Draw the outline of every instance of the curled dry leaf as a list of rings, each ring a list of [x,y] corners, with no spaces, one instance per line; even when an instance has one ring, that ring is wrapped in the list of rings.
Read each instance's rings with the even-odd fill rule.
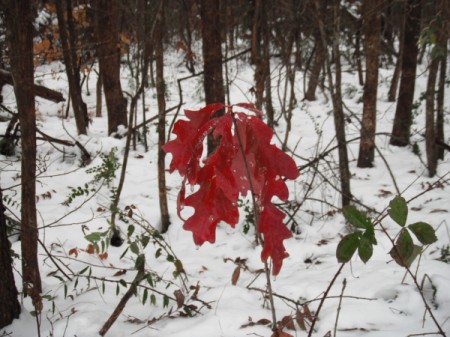
[[[280,330],[282,330],[285,328],[295,331],[296,329],[295,327],[293,318],[289,315],[288,315],[284,317],[283,317],[280,323]]]
[[[185,301],[185,297],[181,290],[179,289],[177,290],[174,291],[175,300],[176,298],[177,308],[179,309],[183,306]]]
[[[306,327],[305,320],[303,313],[298,309],[297,308],[296,315],[296,321],[299,326],[301,330],[306,331]]]
[[[234,271],[232,275],[231,282],[232,280],[232,285],[236,286],[238,279],[239,281],[240,273],[240,268],[241,267],[237,266]]]

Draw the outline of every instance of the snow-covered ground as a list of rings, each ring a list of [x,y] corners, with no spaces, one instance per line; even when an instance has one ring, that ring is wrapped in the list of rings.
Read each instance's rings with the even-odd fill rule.
[[[159,213],[156,159],[157,142],[156,125],[150,123],[148,135],[149,152],[145,152],[141,142],[130,154],[120,208],[134,213],[127,223],[119,222],[125,237],[132,223],[136,230],[121,248],[109,247],[106,254],[89,252],[85,235],[108,230],[111,189],[94,181],[96,170],[103,162],[102,155],[114,154],[122,162],[125,140],[106,136],[106,117],[95,118],[95,76],[93,72],[89,82],[90,95],[84,94],[92,120],[88,136],[77,137],[74,118],[62,119],[68,103],[55,104],[37,98],[37,123],[39,128],[54,137],[71,141],[75,137],[96,158],[86,167],[80,167],[80,151],[76,148],[39,141],[37,199],[40,238],[47,250],[39,249],[44,296],[44,309],[39,317],[41,336],[96,336],[127,290],[124,284],[134,280],[136,253],[146,253],[146,271],[151,272],[152,280],[143,280],[139,288],[107,334],[112,337],[127,336],[203,336],[208,337],[271,336],[271,330],[267,324],[272,318],[265,292],[266,284],[260,255],[261,247],[253,245],[253,229],[244,234],[245,208],[241,208],[242,220],[234,230],[224,223],[218,226],[216,243],[196,247],[189,232],[184,231],[176,212],[176,199],[181,180],[178,174],[167,175],[172,225],[162,238],[152,236],[146,248],[141,247],[142,235],[151,236],[151,227],[159,228]],[[433,313],[445,332],[450,334],[450,231],[449,154],[439,164],[437,177],[429,178],[425,164],[424,133],[424,104],[422,100],[412,127],[412,141],[418,145],[420,155],[413,154],[412,147],[401,148],[390,146],[388,135],[377,135],[378,152],[372,169],[356,168],[359,141],[349,143],[352,194],[363,204],[376,210],[369,215],[376,218],[378,212],[385,212],[390,200],[399,192],[408,200],[422,193],[409,204],[408,223],[425,220],[435,228],[438,239],[412,266]],[[335,257],[337,243],[348,232],[343,215],[339,211],[339,194],[332,186],[338,186],[337,153],[333,151],[318,163],[317,171],[307,167],[295,182],[289,182],[291,214],[298,203],[302,204],[290,223],[297,231],[285,244],[289,254],[280,273],[272,282],[278,321],[289,315],[295,319],[297,309],[304,313],[306,305],[314,314],[324,293],[340,266]],[[437,328],[426,311],[419,292],[412,278],[388,256],[392,244],[381,230],[375,230],[378,244],[370,261],[365,265],[357,256],[339,274],[324,303],[313,336],[342,336],[393,337],[437,333]],[[297,74],[296,104],[288,144],[299,167],[335,145],[331,100],[319,90],[316,102],[303,102],[303,72]],[[20,152],[16,157],[0,157],[1,181],[9,216],[20,215]],[[348,141],[359,136],[359,122],[362,112],[362,89],[357,83],[357,73],[343,72],[343,85]],[[231,103],[252,102],[253,71],[244,61],[233,61],[228,65]],[[386,100],[392,69],[380,69],[377,131],[384,134],[391,131],[395,105]],[[29,298],[22,298],[22,316],[0,332],[0,336],[28,337],[37,335],[36,321]],[[166,61],[167,107],[178,105],[176,79],[189,75],[181,65],[181,55],[170,53]],[[48,87],[69,93],[62,65],[55,63],[37,68],[36,78]],[[182,82],[184,108],[200,108],[202,104],[202,81],[197,77]],[[279,66],[275,61],[273,71],[274,101],[278,110],[284,84],[278,82]],[[146,90],[147,119],[157,113],[155,88]],[[73,188],[84,187],[87,182],[89,188],[99,188],[99,193],[90,192],[74,198],[68,207],[64,204]],[[426,86],[426,67],[420,66],[415,96],[420,97]],[[3,89],[5,105],[15,110],[14,96],[11,86]],[[282,116],[277,124],[275,144],[284,139],[285,122]],[[401,229],[387,218],[382,223],[393,238]],[[133,94],[133,81],[123,69],[123,87]],[[20,259],[14,258],[17,288],[21,290]],[[296,322],[294,330],[283,329],[293,336],[307,336]],[[450,98],[446,95],[446,129],[450,127],[449,118]],[[174,272],[182,270],[176,260],[181,261],[185,274],[174,278]],[[233,286],[231,277],[239,265],[240,274]],[[20,255],[20,241],[12,244],[13,251]],[[138,118],[142,121],[142,104],[138,104]],[[4,133],[7,123],[1,122],[0,133]],[[173,113],[167,116],[169,126],[174,117]],[[112,185],[117,186],[120,168]],[[447,263],[438,260],[444,253]],[[182,304],[180,292],[186,297]]]

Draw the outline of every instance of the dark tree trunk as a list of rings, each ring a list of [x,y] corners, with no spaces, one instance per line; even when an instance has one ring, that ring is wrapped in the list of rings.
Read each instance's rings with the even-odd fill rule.
[[[437,141],[441,143],[445,143],[444,134],[444,103],[446,80],[447,62],[447,58],[446,56],[448,53],[447,41],[449,37],[449,33],[450,25],[449,21],[450,19],[450,5],[448,1],[441,1],[442,32],[441,38],[443,42],[440,47],[441,48],[441,52],[444,57],[441,57],[440,66],[437,97],[436,124],[436,137]],[[444,147],[438,147],[436,155],[438,159],[444,159]]]
[[[270,44],[270,30],[268,20],[269,2],[260,0],[256,0],[255,3],[252,32],[252,39],[251,48],[252,62],[255,66],[255,105],[260,111],[265,104],[267,119],[267,123],[269,127],[273,128],[274,124],[274,111],[272,103],[271,94],[270,65],[270,56],[269,52]]]
[[[206,104],[219,103],[225,103],[225,94],[223,82],[222,63],[221,39],[219,1],[200,0],[201,6],[200,10],[202,26],[202,38],[203,44],[202,49],[204,61],[204,78],[205,100]]]
[[[92,3],[96,18],[95,21],[95,27],[97,46],[97,52],[105,96],[106,103],[108,114],[108,134],[116,133],[120,125],[127,127],[128,123],[127,118],[127,104],[122,91],[120,80],[120,42],[119,38],[121,9],[119,0],[97,0]]]
[[[319,83],[319,79],[321,71],[322,70],[326,55],[321,39],[320,32],[316,30],[314,35],[315,39],[315,49],[313,66],[312,67],[307,90],[305,94],[305,100],[312,101],[316,100],[316,90]]]
[[[100,73],[101,72],[97,73],[96,91],[96,117],[102,117],[102,86],[103,88],[102,82],[102,78]]]
[[[204,80],[205,104],[220,103],[225,103],[225,91],[223,82],[222,61],[221,38],[220,1],[200,0],[201,31],[202,33],[202,49],[204,65]],[[210,137],[208,137],[208,152],[211,153],[216,147],[216,142]],[[219,111],[216,116],[222,115],[225,111]]]
[[[37,252],[38,252],[38,234],[36,214],[36,178],[35,174],[36,166],[36,124],[34,90],[33,43],[33,28],[32,24],[34,20],[31,8],[31,2],[27,0],[9,0],[3,2],[5,6],[7,31],[7,38],[10,54],[11,73],[14,80],[14,88],[21,131],[22,156],[21,167],[22,188],[21,205],[21,232],[23,289],[25,296],[31,296],[36,312],[40,313],[42,305],[41,293],[42,289]],[[19,23],[16,18],[20,18]]]
[[[395,102],[397,95],[398,84],[400,77],[402,67],[402,63],[404,46],[405,24],[405,19],[406,13],[404,13],[404,6],[403,2],[398,3],[401,7],[401,11],[403,14],[401,18],[399,38],[399,48],[398,55],[390,87],[388,93],[388,102]]]
[[[407,14],[405,24],[404,43],[402,59],[402,72],[399,92],[390,144],[397,146],[405,146],[409,144],[410,138],[410,129],[412,122],[412,107],[414,96],[415,83],[417,63],[418,48],[417,44],[420,32],[420,23],[422,7],[422,0],[408,0],[407,9]]]
[[[165,166],[165,153],[162,148],[166,141],[165,114],[166,107],[165,96],[165,85],[163,67],[164,69],[163,31],[164,33],[164,0],[161,0],[161,7],[157,16],[155,28],[155,40],[154,38],[156,61],[156,84],[158,108],[158,180],[159,198],[161,218],[161,232],[163,233],[167,232],[170,224],[170,220],[167,199],[167,192],[165,175],[166,171]]]
[[[445,49],[447,42],[447,35],[445,15],[448,4],[448,0],[440,0],[439,5],[438,12],[429,24],[429,29],[432,29],[436,35],[436,45],[432,48],[431,55],[432,58],[428,73],[429,73],[428,78],[426,96],[426,116],[425,137],[427,161],[429,174],[430,177],[434,177],[436,174],[438,159],[437,147],[436,143],[438,132],[436,122],[435,113],[436,81],[441,60],[446,58],[447,54],[442,53]],[[435,20],[439,15],[442,20]],[[442,118],[440,115],[438,119]]]
[[[58,24],[60,35],[60,39],[63,49],[63,55],[69,86],[69,91],[77,128],[79,134],[87,134],[87,129],[89,124],[89,120],[87,112],[87,107],[83,100],[82,95],[79,64],[76,52],[77,44],[77,37],[72,14],[72,0],[56,0],[55,3],[58,20]]]
[[[314,54],[314,61],[313,65],[311,69],[311,74],[309,77],[308,88],[305,94],[305,99],[309,101],[316,101],[316,90],[319,83],[319,79],[320,73],[323,67],[323,63],[325,60],[325,52],[323,49],[323,45],[320,39],[320,33],[319,36],[316,36],[316,50]]]
[[[342,200],[342,207],[349,205],[351,200],[350,177],[350,173],[348,165],[348,160],[347,145],[345,131],[345,121],[342,102],[341,83],[340,53],[339,46],[340,41],[339,37],[340,31],[340,0],[336,0],[333,5],[334,15],[333,52],[335,60],[335,80],[333,79],[330,61],[328,56],[325,61],[328,80],[332,98],[336,136],[338,147],[340,180]],[[325,51],[327,48],[325,27],[321,17],[319,0],[314,0],[316,12],[316,18],[319,31],[320,29],[321,39]]]
[[[18,299],[18,292],[15,283],[12,267],[12,260],[10,252],[10,243],[7,236],[6,220],[4,214],[3,197],[0,187],[0,269],[2,272],[2,277],[0,277],[0,329],[10,324],[14,319],[19,317],[21,309]]]
[[[376,118],[376,108],[378,81],[378,69],[379,61],[378,59],[380,47],[381,19],[381,8],[383,0],[374,0],[372,1],[364,1],[363,8],[365,39],[366,73],[363,98],[363,113],[361,129],[361,136],[358,161],[357,166],[363,168],[372,167],[374,158],[375,146]]]

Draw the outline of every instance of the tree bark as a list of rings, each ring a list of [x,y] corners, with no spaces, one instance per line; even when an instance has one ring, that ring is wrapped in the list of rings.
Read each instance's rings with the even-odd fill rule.
[[[63,49],[63,55],[69,86],[69,92],[74,113],[78,134],[87,134],[87,129],[89,124],[89,120],[87,112],[87,107],[83,100],[82,95],[79,64],[76,52],[77,45],[76,44],[77,38],[73,20],[72,11],[73,9],[71,0],[56,0],[55,2],[58,21],[58,25],[60,34],[60,39]]]
[[[255,80],[255,106],[261,111],[265,105],[267,119],[267,123],[269,127],[273,128],[274,124],[274,111],[272,103],[271,92],[270,67],[270,30],[268,20],[268,13],[270,9],[268,7],[269,2],[260,0],[256,0],[254,4],[254,13],[252,31],[251,54],[252,58],[252,62],[255,66],[255,72],[254,76]]]
[[[324,49],[322,41],[321,36],[320,30],[316,29],[314,32],[315,45],[314,62],[312,67],[307,90],[305,94],[305,100],[312,101],[316,100],[316,90],[319,83],[319,79],[321,71],[323,67],[326,56],[326,49]],[[326,9],[325,2],[321,0],[319,5],[321,9],[322,13],[324,13]]]
[[[341,185],[342,207],[344,207],[350,204],[351,197],[350,180],[350,173],[348,165],[348,157],[345,130],[345,121],[342,104],[341,81],[340,53],[339,46],[340,41],[339,37],[340,31],[340,0],[335,0],[334,6],[334,22],[333,45],[333,52],[335,60],[335,80],[333,79],[330,61],[327,56],[326,61],[325,59],[328,80],[332,98],[334,121],[338,148],[339,162],[340,184]],[[320,11],[319,0],[314,0],[314,3],[316,11],[316,18],[324,50],[327,50],[326,33]]]
[[[225,91],[223,81],[222,61],[221,38],[220,1],[200,0],[201,31],[202,35],[202,50],[204,65],[204,70],[203,74],[204,80],[205,104],[221,103],[225,104]],[[217,141],[210,136],[208,138],[208,153],[212,153],[217,145]],[[213,117],[223,115],[224,111],[219,111]]]
[[[436,141],[438,133],[435,115],[436,82],[439,66],[443,58],[445,59],[447,55],[445,52],[447,42],[446,33],[445,14],[448,0],[440,0],[439,7],[439,13],[437,13],[436,17],[440,16],[441,20],[432,19],[428,28],[434,31],[436,35],[436,44],[432,46],[431,55],[432,60],[429,69],[426,94],[426,104],[425,119],[426,123],[425,128],[425,137],[427,161],[429,176],[433,178],[436,174],[438,161],[438,157]]]
[[[444,106],[445,89],[446,85],[447,59],[448,58],[444,56],[448,53],[447,41],[449,37],[449,33],[450,25],[449,21],[450,19],[450,6],[448,1],[442,1],[441,4],[442,31],[442,35],[441,37],[443,42],[440,47],[441,49],[440,51],[444,57],[441,57],[440,64],[437,98],[436,123],[436,138],[438,142],[445,143],[444,132],[444,115],[445,111]],[[444,159],[444,147],[438,147],[436,155],[438,159]]]
[[[38,234],[36,214],[36,188],[35,184],[36,180],[35,172],[36,168],[36,124],[34,90],[33,43],[33,28],[32,24],[34,20],[31,8],[31,2],[27,0],[10,0],[4,1],[6,16],[7,38],[10,54],[11,73],[14,81],[14,88],[18,111],[21,131],[22,156],[21,165],[22,190],[21,203],[21,235],[23,291],[25,296],[30,296],[37,314],[42,311],[42,302],[41,295],[42,289],[37,252],[38,252]],[[19,23],[16,18],[21,18]]]
[[[18,292],[15,283],[12,265],[12,260],[10,252],[10,243],[7,236],[6,220],[4,214],[3,197],[0,187],[0,269],[2,272],[2,277],[0,277],[0,329],[10,324],[14,319],[19,317],[21,310],[20,304],[18,300]]]
[[[165,153],[162,148],[166,141],[166,130],[165,125],[166,121],[165,114],[166,106],[165,97],[164,64],[163,36],[164,28],[164,0],[160,0],[161,2],[159,13],[157,15],[155,30],[155,38],[154,42],[155,46],[156,62],[156,84],[158,108],[158,180],[159,198],[161,218],[161,232],[163,233],[167,232],[170,224],[170,220],[167,199],[167,192],[165,175],[166,171],[165,166]]]
[[[122,91],[120,80],[120,42],[119,38],[120,26],[120,0],[95,0],[92,4],[95,15],[95,29],[97,45],[97,49],[100,71],[100,75],[102,79],[108,115],[108,134],[112,134],[118,131],[119,125],[128,126],[127,115],[127,103]]]
[[[403,14],[401,18],[399,38],[399,48],[398,55],[393,75],[388,93],[388,102],[395,102],[397,95],[398,84],[400,77],[402,66],[402,62],[404,47],[405,25],[405,18],[406,14],[404,11],[404,6],[403,2],[398,2],[402,9],[401,11]]]
[[[202,26],[202,38],[203,44],[202,49],[204,61],[204,78],[205,100],[206,104],[219,103],[225,103],[225,94],[223,82],[222,59],[220,21],[219,1],[200,0],[201,6],[200,10]]]
[[[376,117],[378,78],[379,55],[380,47],[381,21],[381,11],[383,0],[363,1],[363,8],[365,39],[366,73],[363,98],[363,113],[361,129],[361,136],[358,160],[357,166],[363,168],[372,167],[374,159],[375,147]]]
[[[410,129],[412,122],[412,107],[414,96],[416,73],[417,64],[418,46],[417,44],[420,32],[420,25],[422,6],[422,0],[408,0],[407,9],[407,14],[405,23],[404,48],[402,58],[402,72],[399,92],[390,144],[396,146],[407,146],[410,141]]]

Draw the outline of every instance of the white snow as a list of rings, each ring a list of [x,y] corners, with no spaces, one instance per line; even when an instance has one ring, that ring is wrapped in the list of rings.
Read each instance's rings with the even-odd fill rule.
[[[40,238],[60,266],[73,279],[68,282],[43,249],[39,248],[44,296],[44,308],[39,318],[41,336],[96,336],[127,289],[116,282],[122,279],[130,283],[135,278],[134,263],[136,255],[129,251],[121,258],[128,242],[119,248],[109,247],[106,260],[85,251],[89,242],[83,237],[90,233],[108,229],[110,192],[105,185],[96,193],[78,197],[68,206],[63,205],[74,186],[101,187],[91,182],[94,176],[85,171],[102,164],[99,154],[108,155],[113,148],[121,164],[125,140],[106,136],[106,117],[95,118],[95,76],[93,72],[89,81],[91,96],[84,95],[92,120],[88,136],[77,136],[73,117],[62,119],[68,103],[56,104],[37,98],[38,127],[53,137],[67,140],[78,139],[95,158],[89,166],[80,168],[81,156],[78,148],[38,141],[39,172],[37,186]],[[151,241],[145,249],[147,269],[165,280],[156,284],[155,289],[173,298],[176,289],[181,289],[186,297],[186,304],[199,312],[192,317],[180,317],[176,302],[170,300],[167,308],[163,306],[163,297],[155,292],[156,304],[150,304],[151,290],[143,305],[144,288],[138,290],[139,297],[132,297],[107,335],[111,337],[127,336],[208,337],[271,336],[270,327],[263,325],[243,325],[272,317],[262,292],[266,287],[265,276],[257,271],[264,268],[260,258],[261,247],[253,245],[253,231],[243,234],[244,211],[236,230],[223,223],[218,226],[215,243],[196,247],[189,232],[184,231],[176,210],[176,200],[181,182],[180,175],[167,173],[168,195],[172,222],[169,232],[163,236],[183,265],[187,278],[184,282],[173,276],[174,265],[166,260],[166,255],[155,258],[157,248]],[[390,146],[388,135],[377,136],[377,145],[389,168],[377,152],[373,169],[356,168],[359,140],[349,143],[352,194],[361,202],[382,213],[397,193],[393,180],[406,200],[423,193],[409,204],[408,223],[423,221],[430,223],[436,230],[438,241],[426,249],[418,264],[416,260],[411,269],[424,286],[424,294],[437,320],[446,333],[450,334],[450,264],[436,260],[449,244],[450,166],[449,153],[439,164],[437,177],[427,177],[424,141],[424,101],[412,126],[412,143],[417,142],[421,156],[414,155],[411,147],[401,148]],[[389,257],[391,243],[377,226],[376,234],[378,242],[371,260],[365,265],[355,256],[338,277],[324,304],[313,336],[324,336],[329,330],[333,336],[344,278],[347,283],[342,300],[336,336],[394,337],[437,332],[436,327],[428,314],[411,277]],[[306,303],[313,313],[339,266],[335,256],[336,245],[347,230],[342,214],[334,211],[340,207],[339,193],[329,185],[338,186],[337,153],[333,151],[318,164],[319,175],[306,168],[295,182],[289,182],[291,201],[303,203],[294,219],[298,226],[296,234],[285,242],[289,254],[280,273],[272,282],[274,293],[290,300],[274,297],[278,320],[287,315],[295,315],[295,302]],[[152,122],[149,126],[147,154],[141,142],[130,154],[120,208],[134,204],[135,236],[146,232],[138,225],[160,227],[157,181],[157,128]],[[288,145],[295,153],[294,160],[300,166],[336,145],[331,102],[318,88],[317,102],[303,102],[303,72],[298,72],[296,92],[298,104],[295,110]],[[13,157],[0,157],[2,190],[7,199],[8,215],[20,215],[20,157],[19,153]],[[230,87],[232,103],[252,101],[253,70],[246,63],[235,60],[228,65],[233,81]],[[387,102],[386,97],[393,69],[380,69],[377,132],[390,133],[396,104]],[[22,312],[19,319],[0,331],[0,336],[26,337],[38,335],[30,298],[21,298]],[[174,52],[168,54],[165,71],[168,91],[168,108],[178,104],[176,79],[188,75],[181,62],[182,56]],[[357,74],[347,72],[342,75],[345,105],[360,118],[362,114],[362,89],[357,83]],[[56,63],[37,68],[36,75],[45,86],[69,93],[62,65]],[[198,77],[182,82],[185,109],[202,107],[202,82]],[[155,88],[146,91],[147,119],[157,113]],[[359,137],[359,122],[348,114],[347,140]],[[418,71],[416,99],[426,86],[426,65],[421,65]],[[3,93],[5,105],[15,111],[14,93],[11,87],[4,86]],[[386,218],[382,223],[394,238],[401,228]],[[282,117],[276,128],[275,144],[284,138],[285,123]],[[16,286],[21,292],[20,259],[14,258]],[[90,282],[81,275],[75,288],[76,274],[89,265],[92,275]],[[132,81],[125,67],[122,72],[124,89],[130,90]],[[230,283],[239,259],[242,267],[236,286]],[[445,128],[449,128],[450,95],[446,94]],[[307,336],[297,327],[296,331],[285,331],[294,336]],[[278,89],[274,87],[274,102],[279,112]],[[443,184],[424,193],[428,187],[440,179]],[[13,242],[12,249],[20,255],[20,241]],[[0,134],[4,134],[8,122],[1,122]],[[273,86],[277,84],[278,71],[273,71]],[[199,301],[191,298],[197,285]],[[142,104],[138,104],[138,116],[142,122]],[[113,274],[123,269],[128,271],[119,277]],[[117,283],[105,282],[103,294],[102,277]],[[127,225],[121,222],[121,228],[126,236]],[[167,116],[169,126],[174,117],[172,113]],[[76,247],[78,255],[68,253]],[[113,185],[118,184],[119,170]],[[67,297],[62,280],[66,281]],[[170,309],[173,317],[166,317]]]

